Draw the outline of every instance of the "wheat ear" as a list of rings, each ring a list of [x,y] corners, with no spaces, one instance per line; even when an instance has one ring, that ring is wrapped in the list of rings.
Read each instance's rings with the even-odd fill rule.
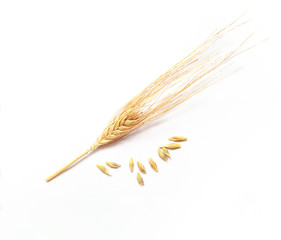
[[[214,49],[214,45],[226,34],[244,24],[244,23],[237,24],[237,20],[224,28],[214,33],[210,36],[192,52],[173,67],[153,82],[130,101],[122,108],[118,111],[108,125],[103,131],[96,141],[88,150],[51,176],[45,180],[48,182],[70,167],[80,159],[99,147],[113,142],[126,136],[134,130],[173,108],[188,99],[209,86],[220,78],[224,69],[229,66],[225,64],[234,57],[245,51],[241,49],[248,39],[244,41],[236,48],[224,54],[220,54]]]

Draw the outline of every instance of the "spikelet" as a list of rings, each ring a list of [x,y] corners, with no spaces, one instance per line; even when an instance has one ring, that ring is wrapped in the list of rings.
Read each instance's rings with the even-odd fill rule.
[[[74,164],[76,162],[97,148],[116,141],[126,136],[136,129],[149,122],[164,113],[175,107],[211,85],[211,84],[224,76],[222,73],[226,67],[225,65],[234,57],[249,49],[242,49],[249,37],[244,40],[240,45],[227,53],[219,54],[214,45],[229,32],[242,26],[245,22],[239,23],[237,22],[238,19],[222,29],[215,32],[193,51],[173,67],[153,82],[137,95],[122,108],[118,111],[91,147],[71,162],[54,174],[46,179],[47,182],[51,180]]]

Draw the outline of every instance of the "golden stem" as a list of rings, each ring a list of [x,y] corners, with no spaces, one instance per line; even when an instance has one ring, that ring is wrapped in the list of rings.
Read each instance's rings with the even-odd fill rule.
[[[89,149],[81,155],[79,156],[71,162],[52,175],[46,179],[46,182],[49,182],[50,181],[57,176],[63,172],[68,168],[71,166],[80,159],[89,153],[92,149]]]

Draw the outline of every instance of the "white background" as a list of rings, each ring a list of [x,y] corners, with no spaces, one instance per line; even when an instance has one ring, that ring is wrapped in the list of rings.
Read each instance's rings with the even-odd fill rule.
[[[281,173],[280,140],[281,136],[280,91],[280,8],[277,1],[157,1],[30,1],[1,0],[0,7],[0,164],[1,169],[0,188],[0,236],[0,240],[115,239],[281,239]],[[126,139],[96,152],[48,184],[44,179],[85,151],[95,140],[115,112],[141,90],[190,52],[215,29],[223,27],[251,6],[246,18],[253,19],[248,28],[249,33],[258,30],[252,44],[270,37],[267,41],[233,60],[236,67],[245,67],[230,77],[197,95],[176,109],[148,125]],[[167,163],[158,159],[156,149],[172,135],[185,135],[190,140],[182,145],[182,149],[172,152],[173,159]],[[130,173],[127,166],[131,156],[147,165],[148,173],[144,176],[145,186],[141,188],[136,181],[136,172]],[[111,170],[112,177],[105,176],[96,168],[96,164],[104,164],[106,160],[123,164],[119,170]],[[159,166],[159,174],[154,173],[147,164],[147,157],[153,157]],[[236,46],[237,42],[230,40],[229,44]]]

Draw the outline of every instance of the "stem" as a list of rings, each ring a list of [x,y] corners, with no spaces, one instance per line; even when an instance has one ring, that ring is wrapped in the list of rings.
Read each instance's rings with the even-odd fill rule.
[[[46,179],[46,182],[49,182],[50,181],[57,176],[63,172],[68,168],[71,166],[80,159],[86,155],[92,150],[90,149],[89,149],[81,155],[79,156],[71,162],[52,175]]]

